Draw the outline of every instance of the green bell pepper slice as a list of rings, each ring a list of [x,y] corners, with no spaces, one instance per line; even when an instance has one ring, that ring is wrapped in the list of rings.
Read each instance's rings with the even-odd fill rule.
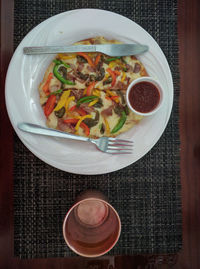
[[[64,78],[59,72],[59,70],[58,72],[60,66],[63,65],[67,68],[71,67],[70,66],[60,61],[56,60],[53,61],[56,63],[53,69],[53,73],[55,77],[63,83],[69,85],[74,85],[76,84],[72,81],[70,81]]]
[[[46,97],[48,97],[52,95],[57,95],[61,93],[62,93],[62,91],[64,90],[60,89],[59,90],[52,92]]]
[[[77,101],[77,106],[78,106],[82,103],[87,103],[93,101],[95,99],[100,98],[98,96],[92,95],[91,96],[87,96],[83,97]]]
[[[119,57],[115,57],[106,59],[107,63],[108,62],[114,61],[121,58],[120,55]]]
[[[70,68],[70,65],[67,64],[60,60],[55,59],[55,60],[52,61],[57,65],[61,65],[61,64],[65,66],[66,68]]]
[[[123,126],[126,121],[127,116],[125,112],[126,111],[122,111],[121,117],[120,118],[118,122],[114,128],[113,128],[111,132],[112,134],[118,132]]]

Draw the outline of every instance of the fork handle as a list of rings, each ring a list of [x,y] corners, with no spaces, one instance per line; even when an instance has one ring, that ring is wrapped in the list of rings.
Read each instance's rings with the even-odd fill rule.
[[[28,123],[19,123],[17,126],[20,130],[31,133],[43,135],[57,137],[61,138],[65,138],[82,141],[90,141],[90,139],[85,137],[75,135],[64,132],[49,128],[44,127],[39,125]]]

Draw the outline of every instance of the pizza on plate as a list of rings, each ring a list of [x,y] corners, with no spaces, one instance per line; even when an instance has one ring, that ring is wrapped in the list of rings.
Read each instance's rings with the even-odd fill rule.
[[[112,57],[99,53],[86,53],[81,52],[72,54],[58,54],[49,66],[45,73],[43,80],[39,86],[40,102],[47,120],[46,121],[48,127],[71,133],[82,136],[97,138],[104,136],[109,136],[114,137],[128,130],[140,122],[142,116],[137,115],[130,111],[126,103],[126,91],[128,86],[133,80],[142,76],[147,76],[147,73],[142,63],[134,56],[116,57]],[[111,43],[115,44],[121,42],[114,40],[108,40],[103,37],[95,37],[75,43],[75,45],[82,44],[102,44]]]

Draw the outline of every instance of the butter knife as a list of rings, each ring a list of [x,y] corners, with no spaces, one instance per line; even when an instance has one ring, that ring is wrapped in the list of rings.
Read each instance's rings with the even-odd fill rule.
[[[104,45],[82,45],[62,46],[51,46],[31,47],[24,47],[23,50],[24,54],[30,55],[45,54],[70,53],[83,52],[100,52],[110,56],[124,56],[140,54],[145,52],[149,50],[147,45],[133,44],[106,44]]]

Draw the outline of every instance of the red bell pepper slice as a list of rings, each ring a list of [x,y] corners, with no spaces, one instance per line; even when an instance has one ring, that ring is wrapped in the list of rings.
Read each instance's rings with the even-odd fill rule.
[[[81,122],[80,126],[83,130],[84,129],[85,134],[87,135],[85,136],[89,136],[90,132],[90,130],[88,126],[83,122]],[[67,119],[63,121],[66,123],[76,124],[78,121],[78,119]]]
[[[47,95],[51,94],[50,93],[49,90],[49,86],[50,82],[53,77],[53,73],[49,73],[49,74],[45,83],[42,89],[45,93]]]
[[[119,96],[106,96],[105,98],[108,100],[114,100],[112,101],[118,100]]]
[[[121,75],[121,72],[117,70],[114,70],[114,72],[116,75],[117,76]]]
[[[73,119],[68,119],[64,120],[65,123],[69,123],[76,124],[78,121],[78,119],[72,118]]]
[[[90,56],[83,52],[78,52],[77,54],[85,58],[90,65],[91,67],[95,68],[95,65],[92,60]]]
[[[101,57],[101,54],[98,54],[96,57],[95,61],[95,65],[96,67],[99,62]]]
[[[119,96],[111,96],[110,98],[113,100],[115,100],[119,98]]]
[[[109,68],[106,69],[109,74],[111,75],[112,79],[111,87],[113,87],[115,85],[116,81],[116,75],[114,71]]]
[[[82,116],[88,115],[87,114],[87,113],[83,108],[79,107],[78,107],[76,105],[72,106],[69,110],[71,112],[75,110],[77,112]]]
[[[83,122],[81,122],[80,126],[83,130],[84,128],[85,135],[88,136],[89,136],[90,132],[90,130],[88,126]]]
[[[56,101],[56,97],[55,95],[51,95],[48,99],[45,105],[44,109],[44,113],[47,118],[52,112],[55,106]]]
[[[88,87],[86,93],[87,96],[91,95],[91,94],[96,82],[94,80]]]
[[[72,106],[69,110],[70,112],[75,110],[76,109],[76,105]]]
[[[86,111],[82,108],[81,107],[77,107],[76,110],[81,116],[83,116],[87,115]]]

